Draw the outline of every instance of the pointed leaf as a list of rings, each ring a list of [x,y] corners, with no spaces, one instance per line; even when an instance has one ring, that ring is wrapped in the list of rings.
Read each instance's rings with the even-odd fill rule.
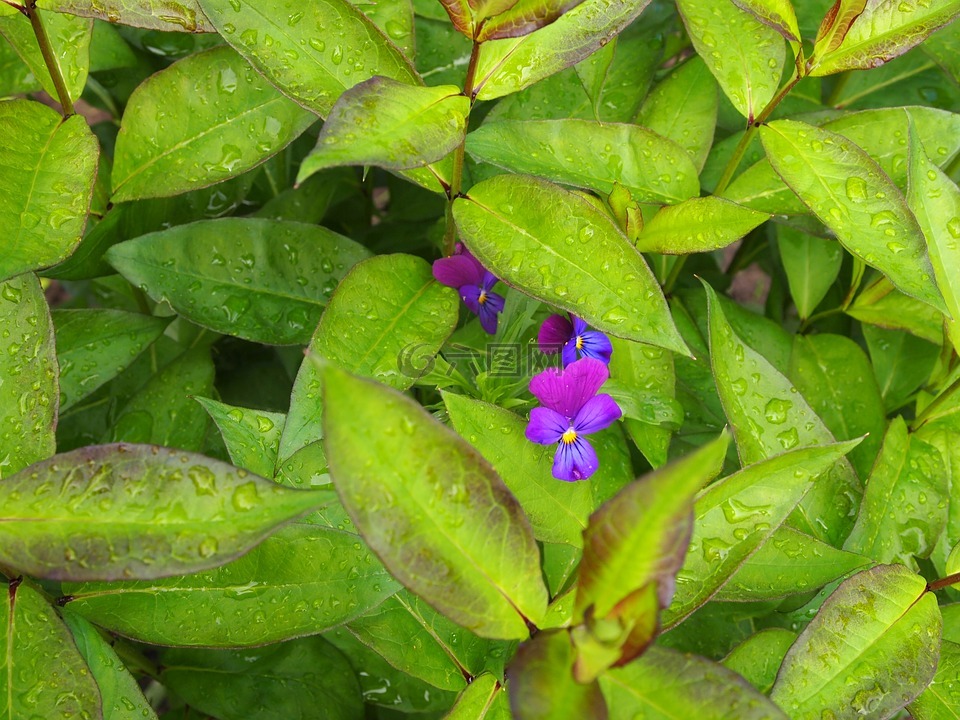
[[[834,4],[826,13],[818,28],[815,40],[814,57],[831,52],[839,46],[855,21],[864,10],[868,0],[835,0]]]
[[[148,581],[127,581],[108,583],[64,583],[62,604],[94,623],[113,632],[148,643],[180,647],[238,647],[262,645],[320,632],[348,621],[376,606],[400,587],[353,534],[315,525],[295,524],[276,532],[238,560],[199,574]],[[170,624],[169,617],[177,617],[177,623]]]
[[[753,15],[763,23],[775,29],[789,41],[796,42],[800,41],[801,36],[795,11],[790,0],[733,0],[737,6]]]
[[[3,598],[0,607],[0,705],[4,720],[38,717],[60,720],[85,716],[97,720],[103,717],[100,691],[80,655],[68,629],[42,595],[30,585],[17,581],[7,586],[0,581]]]
[[[737,8],[731,8],[729,0],[678,0],[677,5],[697,53],[707,65],[734,106],[751,124],[776,93],[785,59],[785,41],[778,31],[757,19],[754,15]]]
[[[381,77],[375,77],[353,87],[340,96],[323,126],[315,149],[303,160],[297,178],[297,184],[323,168],[342,165],[374,165],[391,169],[406,169],[422,166],[441,159],[456,148],[463,139],[470,102],[455,86],[425,87],[411,85]]]
[[[621,337],[685,353],[685,347],[672,322],[662,294],[644,260],[606,215],[583,197],[545,181],[527,176],[503,175],[472,186],[468,195],[454,200],[453,212],[460,234],[474,255],[497,276],[536,298],[583,317],[593,327]],[[616,268],[616,287],[611,285],[610,268]],[[541,258],[539,267],[528,261],[532,256]]]
[[[778,670],[786,653],[797,638],[796,632],[781,628],[767,628],[756,633],[732,650],[721,662],[723,666],[736,672],[742,676],[762,693],[768,693],[775,681]]]
[[[168,302],[179,314],[204,327],[257,342],[282,345],[307,342],[335,286],[353,265],[368,256],[368,251],[354,241],[319,226],[289,222],[247,218],[226,218],[178,226],[115,245],[108,252],[105,258],[133,284],[143,288],[155,300]]]
[[[618,183],[630,190],[635,199],[641,202],[676,203],[698,194],[697,172],[685,151],[673,142],[639,126],[615,123],[604,123],[575,119],[556,120],[509,120],[486,123],[467,136],[467,149],[473,157],[517,172],[535,175],[568,185],[586,188],[609,194]]]
[[[796,121],[779,120],[761,128],[761,138],[774,169],[824,224],[835,232],[839,241],[851,252],[883,272],[904,292],[942,310],[946,308],[935,284],[922,233],[902,194],[880,167],[861,149],[841,135]]]
[[[208,186],[239,175],[263,162],[290,143],[316,121],[316,116],[279,93],[239,55],[226,47],[217,47],[188,57],[157,73],[136,88],[127,105],[117,142],[112,174],[113,202],[175,195]]]
[[[852,713],[888,718],[916,697],[934,677],[940,643],[942,622],[935,595],[926,592],[926,580],[902,566],[881,565],[861,572],[842,583],[826,601],[786,656],[770,697],[788,712],[793,720],[819,720],[827,710],[843,717]]]
[[[202,13],[197,0],[179,0],[175,3],[167,2],[163,0],[98,0],[94,3],[90,0],[38,0],[38,6],[42,8],[106,21],[136,27],[159,30],[196,33],[201,32],[213,32],[214,28]]]
[[[328,494],[289,490],[221,462],[175,450],[118,444],[74,450],[34,465],[0,484],[3,517],[0,523],[0,561],[37,577],[75,580],[152,579],[214,567],[244,553],[285,522],[324,504]]]
[[[725,247],[740,239],[767,220],[769,216],[714,196],[700,198],[692,198],[675,205],[662,207],[653,218],[646,222],[636,241],[636,248],[643,252],[680,255],[709,251]]]
[[[842,246],[834,240],[829,240],[813,236],[785,225],[778,225],[776,229],[778,246],[781,258],[787,277],[791,295],[801,320],[808,318],[823,299],[839,275],[843,254]]]
[[[194,397],[211,417],[219,429],[232,463],[236,466],[267,478],[273,477],[276,471],[277,459],[280,438],[284,425],[285,415],[278,413],[232,406],[203,397]]]
[[[329,364],[323,367],[325,448],[335,486],[346,509],[366,540],[399,580],[451,619],[482,636],[517,640],[529,635],[525,619],[537,624],[543,620],[547,599],[540,573],[539,554],[529,523],[516,500],[493,470],[468,444],[432,418],[419,404],[385,387],[353,377]]]
[[[71,101],[79,99],[88,78],[90,49],[93,26],[92,20],[58,13],[42,12],[42,20],[50,45]],[[22,12],[8,17],[0,18],[0,32],[11,44],[49,95],[58,99],[58,92],[49,72],[30,20]]]
[[[0,103],[0,167],[3,173],[5,190],[0,196],[0,237],[4,237],[4,251],[0,257],[0,280],[57,263],[66,258],[80,241],[93,191],[99,155],[98,142],[82,117],[74,116],[65,120],[55,111],[39,103],[27,100],[13,100]]]
[[[563,14],[585,0],[517,0],[511,3],[511,7],[491,17],[481,19],[479,29],[475,36],[478,43],[497,39],[522,37],[554,22]]]
[[[0,366],[0,428],[0,479],[6,478],[33,463],[48,458],[55,452],[56,444],[54,432],[57,424],[59,395],[57,363],[52,322],[41,285],[33,273],[27,273],[0,283]]]

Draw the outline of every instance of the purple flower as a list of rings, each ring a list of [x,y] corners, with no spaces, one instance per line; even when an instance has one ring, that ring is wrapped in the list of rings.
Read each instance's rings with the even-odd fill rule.
[[[558,444],[553,463],[553,476],[562,480],[571,481],[589,478],[598,468],[598,459],[592,446],[583,436],[605,429],[622,416],[621,409],[608,394],[596,394],[610,374],[605,363],[593,358],[583,358],[572,363],[563,370],[551,368],[533,377],[530,383],[530,390],[543,406],[532,410],[525,434],[530,441],[545,445]]]
[[[554,314],[547,318],[539,330],[538,341],[541,351],[548,354],[556,353],[562,345],[561,355],[563,367],[566,367],[581,357],[593,358],[609,364],[612,352],[612,346],[608,337],[602,332],[589,330],[585,321],[571,314],[569,320],[560,315]]]
[[[436,260],[433,264],[433,275],[440,283],[457,289],[466,306],[479,317],[481,325],[488,334],[496,334],[498,315],[504,308],[504,297],[491,291],[498,279],[483,267],[480,263],[460,242],[456,246],[456,255]]]

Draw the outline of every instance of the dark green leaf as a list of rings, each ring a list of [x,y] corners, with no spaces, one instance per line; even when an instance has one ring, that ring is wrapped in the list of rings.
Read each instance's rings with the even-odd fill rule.
[[[325,447],[335,485],[343,503],[362,535],[398,579],[451,619],[484,637],[524,639],[529,633],[525,620],[540,624],[546,609],[547,596],[540,574],[539,555],[528,520],[508,489],[485,461],[468,444],[432,418],[418,403],[380,385],[353,377],[329,364],[323,367]]]
[[[348,238],[316,225],[247,218],[225,218],[171,228],[116,245],[107,252],[106,259],[134,284],[142,288],[157,301],[166,301],[180,314],[198,324],[220,332],[270,344],[307,343],[336,284],[354,264],[370,255],[366,249]]]
[[[718,197],[711,196],[700,198],[691,198],[676,205],[663,207],[646,223],[636,240],[637,249],[644,252],[678,255],[709,251],[725,247],[740,239],[768,219],[768,215],[754,211]]]
[[[496,275],[534,297],[582,316],[590,325],[618,336],[686,354],[686,349],[669,316],[665,300],[642,256],[632,247],[606,214],[581,196],[548,182],[527,176],[498,176],[472,187],[468,196],[455,199],[453,213],[462,238],[480,261]],[[616,286],[611,285],[611,269],[616,267]],[[541,257],[539,266],[529,258]]]
[[[791,295],[801,319],[807,319],[823,299],[830,288],[836,280],[840,270],[843,254],[842,247],[834,240],[823,239],[784,225],[777,225],[777,238],[779,250],[788,281]]]

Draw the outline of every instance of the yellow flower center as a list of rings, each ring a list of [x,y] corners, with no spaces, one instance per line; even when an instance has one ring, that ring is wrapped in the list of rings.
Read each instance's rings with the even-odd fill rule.
[[[583,339],[579,334],[576,338],[576,349],[580,351],[583,347]]]
[[[478,302],[481,306],[482,305],[487,301],[487,294],[486,290],[481,290],[481,291],[478,298]]]
[[[574,443],[577,437],[576,431],[571,426],[561,437],[561,442],[567,445]]]

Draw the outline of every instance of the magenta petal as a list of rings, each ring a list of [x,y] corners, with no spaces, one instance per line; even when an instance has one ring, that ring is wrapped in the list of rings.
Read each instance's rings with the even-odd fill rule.
[[[540,350],[547,354],[553,354],[559,351],[562,346],[571,338],[573,328],[570,322],[565,318],[560,315],[555,314],[548,317],[541,326],[538,335],[538,342]]]
[[[583,358],[572,363],[561,371],[554,368],[547,369],[533,377],[530,383],[530,392],[545,406],[551,408],[565,417],[572,419],[588,400],[593,397],[609,376],[609,371],[603,362],[590,358]]]
[[[589,442],[582,438],[578,437],[570,444],[561,442],[558,446],[555,456],[552,471],[554,477],[567,481],[575,481],[589,478],[596,470],[599,464],[595,451]]]
[[[461,255],[456,255],[434,261],[432,268],[435,279],[441,283],[450,287],[459,288],[465,285],[479,285],[483,278],[483,271],[474,258]]]
[[[606,394],[600,394],[588,400],[574,418],[573,426],[579,434],[588,434],[600,431],[608,427],[621,417],[622,411],[610,395]]]
[[[569,428],[569,423],[566,418],[547,408],[538,407],[533,409],[525,433],[526,438],[532,442],[544,445],[551,445],[559,442],[562,436]]]
[[[470,311],[476,315],[480,315],[480,310],[479,297],[482,289],[475,285],[465,285],[460,287],[460,292],[461,298]]]

